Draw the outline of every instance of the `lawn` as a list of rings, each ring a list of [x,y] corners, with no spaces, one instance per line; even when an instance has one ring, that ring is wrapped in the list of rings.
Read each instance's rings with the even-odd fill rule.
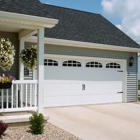
[[[140,96],[138,96],[138,100],[140,103]]]
[[[140,80],[138,80],[138,90],[140,90]]]

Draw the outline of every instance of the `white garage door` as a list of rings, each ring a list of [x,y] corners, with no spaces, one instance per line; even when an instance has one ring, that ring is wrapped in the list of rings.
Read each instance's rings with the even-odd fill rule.
[[[96,60],[72,59],[64,59],[60,58],[56,59],[52,58],[48,58],[44,60],[45,74],[44,96],[44,103],[45,107],[65,106],[76,105],[94,104],[105,103],[109,103],[122,102],[122,74],[123,66],[120,62],[100,61]]]

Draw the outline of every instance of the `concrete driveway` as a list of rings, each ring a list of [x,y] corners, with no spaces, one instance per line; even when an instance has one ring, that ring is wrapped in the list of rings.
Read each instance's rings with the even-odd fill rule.
[[[80,138],[84,140],[139,140],[140,138],[140,104],[132,103],[122,103],[120,104],[109,104],[101,105],[81,106],[68,107],[52,108],[46,108],[45,110],[45,114],[50,116],[50,118],[49,122],[63,129]]]

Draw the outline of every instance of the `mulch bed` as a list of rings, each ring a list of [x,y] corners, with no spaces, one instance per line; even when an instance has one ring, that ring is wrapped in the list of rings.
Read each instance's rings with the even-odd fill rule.
[[[0,138],[0,139],[5,140],[80,140],[82,139],[78,138],[71,134],[61,129],[56,126],[52,125],[51,123],[47,123],[45,127],[44,133],[41,135],[36,135],[32,134],[32,133],[29,127],[18,127],[8,128],[5,133],[5,135]]]

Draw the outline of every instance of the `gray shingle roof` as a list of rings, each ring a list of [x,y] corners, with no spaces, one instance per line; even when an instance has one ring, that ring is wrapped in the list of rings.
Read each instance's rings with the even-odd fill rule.
[[[48,17],[48,10],[47,12],[45,8],[42,8],[42,5],[39,0],[0,0],[0,11],[4,11],[9,12],[23,14],[36,16],[43,17]]]
[[[140,48],[140,45],[138,44],[130,38],[120,30],[102,16],[99,14],[97,14],[81,11],[55,6],[40,3],[38,0],[0,0],[0,11],[4,11],[17,13],[31,15],[43,17],[47,17],[57,19],[59,20],[59,22],[54,28],[50,29],[45,29],[45,37],[53,38],[70,40],[87,42],[94,43],[122,46],[127,47]]]
[[[62,39],[70,40],[87,42],[96,43],[102,44],[113,45],[128,47],[140,48],[140,46],[134,41],[125,34],[115,26],[99,14],[95,14],[81,11],[75,10],[59,7],[47,5],[44,5],[44,6],[49,12],[50,17],[55,17],[53,18],[59,19],[59,24],[55,27],[52,29],[46,29],[46,33],[45,35],[46,37]]]

